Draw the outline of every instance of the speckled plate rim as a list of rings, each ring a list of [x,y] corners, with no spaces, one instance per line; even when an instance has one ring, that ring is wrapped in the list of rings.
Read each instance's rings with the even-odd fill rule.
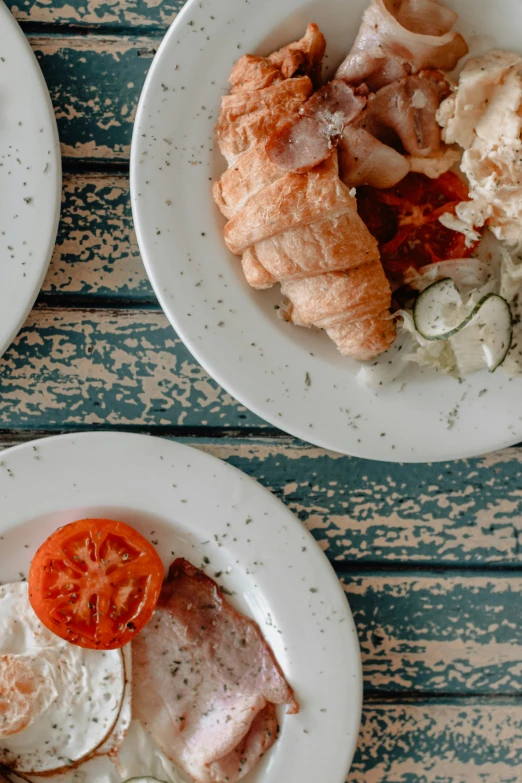
[[[2,503],[0,565],[0,581],[14,581],[27,573],[31,557],[43,539],[59,526],[75,519],[91,516],[107,516],[130,522],[155,544],[166,566],[179,554],[214,573],[214,569],[224,570],[222,580],[236,595],[230,600],[257,620],[295,690],[302,708],[298,716],[282,716],[282,733],[277,743],[261,762],[259,770],[247,779],[252,783],[266,783],[278,780],[287,783],[343,783],[355,749],[361,712],[362,682],[360,654],[356,631],[345,594],[332,567],[313,537],[278,499],[241,471],[202,451],[173,441],[128,433],[100,432],[54,436],[10,448],[0,454],[0,499]]]
[[[211,148],[214,125],[233,61],[243,51],[266,52],[301,34],[307,22],[314,19],[326,33],[331,66],[340,60],[354,37],[368,0],[299,0],[263,0],[262,4],[235,0],[189,0],[163,40],[148,75],[138,109],[131,151],[131,200],[138,241],[147,272],[162,307],[181,339],[210,375],[244,405],[271,424],[316,445],[353,456],[393,462],[430,462],[475,456],[522,441],[521,378],[511,381],[502,373],[478,373],[459,384],[453,379],[417,368],[386,388],[372,391],[356,383],[354,362],[342,358],[325,335],[292,327],[273,316],[278,294],[250,289],[244,281],[238,259],[227,252],[221,235],[224,221],[211,201],[209,178],[218,177],[224,166],[218,152]],[[505,0],[501,15],[488,0],[447,0],[461,15],[458,26],[479,51],[498,45],[520,49],[517,32],[522,10],[518,0]]]
[[[0,190],[10,162],[14,163],[8,181],[9,194],[4,204],[0,196],[0,222],[2,229],[2,245],[0,249],[0,355],[2,355],[20,330],[40,291],[52,256],[58,228],[61,199],[61,155],[56,120],[47,87],[38,62],[23,32],[5,4],[0,0],[0,49],[2,57],[0,64],[0,160],[3,164],[0,177]],[[7,149],[16,151],[7,162],[3,157],[3,151]]]

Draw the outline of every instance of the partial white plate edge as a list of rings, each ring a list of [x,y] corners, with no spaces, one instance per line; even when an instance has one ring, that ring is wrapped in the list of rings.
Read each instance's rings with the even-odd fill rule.
[[[0,18],[2,13],[7,14],[13,30],[13,34],[19,38],[34,61],[35,68],[48,106],[48,119],[53,138],[53,151],[55,198],[54,221],[48,248],[41,270],[39,278],[35,278],[34,289],[24,308],[21,312],[15,325],[11,330],[10,334],[0,341],[0,357],[4,354],[20,331],[33,307],[40,292],[48,270],[55,246],[58,230],[61,211],[62,181],[62,166],[60,144],[56,119],[48,88],[39,64],[27,38],[9,9],[2,0],[0,0]]]

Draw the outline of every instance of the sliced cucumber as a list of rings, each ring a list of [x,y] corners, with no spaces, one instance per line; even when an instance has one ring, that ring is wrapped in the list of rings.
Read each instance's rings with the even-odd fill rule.
[[[413,317],[416,330],[425,340],[450,340],[460,371],[464,374],[474,371],[485,364],[491,373],[501,365],[508,353],[512,342],[512,314],[508,302],[501,295],[490,293],[485,295],[472,307],[464,307],[460,294],[452,278],[445,278],[428,286],[418,297],[414,306]]]
[[[450,345],[453,352],[459,377],[463,377],[477,371],[484,370],[486,366],[485,357],[483,347],[481,329],[478,325],[472,325],[468,323],[465,328],[459,331],[448,339]]]
[[[513,326],[511,309],[506,299],[497,294],[488,294],[481,299],[473,309],[469,323],[470,328],[477,326],[480,331],[480,336],[486,364],[490,372],[494,372],[503,362],[507,355],[511,346]]]
[[[467,313],[463,305],[461,296],[452,278],[444,278],[431,284],[420,293],[416,300],[413,312],[413,317],[416,329],[423,338],[429,340],[436,340],[447,339],[464,327],[471,317],[471,313]]]

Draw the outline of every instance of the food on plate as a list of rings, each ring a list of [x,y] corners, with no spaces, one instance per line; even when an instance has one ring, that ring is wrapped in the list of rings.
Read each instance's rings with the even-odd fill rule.
[[[461,57],[467,53],[468,47],[462,35],[451,30],[458,18],[457,14],[435,0],[373,0],[364,13],[357,37],[348,55],[338,69],[337,76],[351,83],[366,83],[372,90],[376,90],[411,74],[427,69],[453,70]]]
[[[268,158],[280,168],[298,173],[305,173],[331,156],[332,147],[335,141],[342,133],[344,128],[361,114],[367,103],[368,90],[362,87],[353,88],[342,80],[334,80],[321,88],[300,106],[298,118],[290,121],[278,131],[269,136],[265,146]]]
[[[154,547],[134,529],[125,523],[104,519],[84,519],[59,528],[40,547],[32,560],[29,576],[29,599],[35,612],[43,624],[59,637],[79,646],[107,650],[122,647],[130,641],[152,617],[160,591],[164,573],[162,562]]]
[[[377,245],[358,215],[356,202],[349,188],[339,179],[336,149],[307,173],[297,173],[278,166],[279,151],[289,140],[280,134],[294,120],[307,121],[295,131],[302,134],[310,124],[320,129],[325,113],[330,119],[340,105],[350,118],[362,108],[366,99],[350,89],[330,87],[311,104],[306,104],[313,91],[311,76],[319,71],[324,47],[316,46],[313,59],[307,55],[309,39],[324,40],[316,25],[309,25],[304,38],[266,58],[257,58],[259,79],[252,75],[252,56],[241,57],[232,73],[233,93],[223,98],[216,134],[219,146],[229,165],[228,171],[213,186],[214,199],[228,220],[224,230],[225,241],[232,252],[242,256],[243,271],[249,284],[256,288],[268,288],[279,282],[288,301],[284,311],[286,319],[302,326],[316,326],[327,330],[341,352],[364,360],[376,356],[392,344],[395,334],[395,324],[389,317],[391,291],[380,264]],[[286,51],[291,51],[291,61],[297,68],[281,69],[271,85],[266,88],[266,73],[277,64],[289,61]],[[304,144],[302,151],[309,163],[315,161],[317,155]],[[301,106],[310,116],[298,115]],[[248,73],[244,79],[238,79],[237,73]]]
[[[133,642],[133,708],[137,717],[165,754],[175,761],[198,783],[233,783],[248,773],[277,738],[278,728],[275,704],[286,704],[290,713],[298,712],[299,706],[279,666],[256,624],[233,609],[225,600],[219,587],[212,579],[183,559],[177,559],[171,566],[161,594],[153,621],[146,626]]]
[[[468,60],[460,74],[458,84],[453,92],[440,106],[438,118],[443,130],[443,137],[449,144],[457,143],[463,150],[461,168],[468,181],[470,199],[456,206],[456,217],[451,216],[445,220],[445,225],[462,230],[472,243],[479,238],[477,228],[487,225],[497,238],[516,248],[522,246],[522,184],[521,180],[522,146],[522,57],[512,52],[493,50],[481,56]]]
[[[130,779],[144,782],[182,783],[188,773],[196,783],[234,783],[248,773],[276,740],[279,730],[276,705],[288,705],[288,713],[298,713],[300,707],[258,625],[229,606],[218,584],[184,559],[175,560],[163,582],[163,565],[149,543],[128,525],[105,519],[90,519],[59,528],[39,549],[31,562],[30,581],[0,585],[0,769],[34,782],[44,776],[49,783],[60,783],[65,772],[86,783],[121,783]],[[137,624],[129,638],[125,627],[114,630],[115,617],[110,618],[111,636],[100,619],[64,619],[64,596],[69,596],[74,608],[86,598],[99,612],[118,613],[118,622],[130,611]],[[131,642],[118,649],[103,647],[116,639]],[[35,604],[51,627],[41,621],[34,608]],[[32,589],[46,601],[30,599]],[[63,623],[75,629],[72,634],[65,633]],[[101,649],[92,649],[93,640]]]
[[[0,585],[0,763],[17,772],[26,775],[63,771],[86,759],[107,742],[116,728],[124,703],[127,676],[124,657],[121,650],[100,652],[70,644],[49,631],[39,620],[29,603],[27,582]]]
[[[522,55],[497,49],[469,59],[455,75],[468,46],[462,34],[454,30],[458,15],[436,0],[371,0],[363,15],[358,35],[331,81],[323,84],[320,70],[326,42],[315,24],[309,24],[305,37],[267,57],[247,55],[238,60],[231,75],[231,94],[224,97],[215,135],[229,168],[213,186],[214,199],[225,216],[224,239],[231,252],[242,257],[243,272],[250,285],[261,290],[280,283],[284,301],[278,313],[293,324],[324,329],[343,355],[365,362],[356,377],[369,386],[393,382],[409,364],[420,364],[458,377],[482,369],[493,371],[501,365],[511,375],[522,374],[522,329],[519,314],[522,286]],[[427,335],[426,303],[440,333]],[[450,315],[443,294],[451,290],[455,309]]]
[[[429,264],[456,258],[462,259],[471,255],[478,242],[469,244],[464,235],[441,225],[440,216],[454,214],[458,204],[468,198],[466,186],[454,172],[447,172],[434,181],[421,174],[410,173],[392,188],[384,189],[361,187],[358,192],[358,211],[371,233],[377,239],[384,269],[394,288],[402,285],[409,270],[417,270]]]

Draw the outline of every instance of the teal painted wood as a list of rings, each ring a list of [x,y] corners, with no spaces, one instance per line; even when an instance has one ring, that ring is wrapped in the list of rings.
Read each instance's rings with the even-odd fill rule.
[[[33,311],[21,332],[0,361],[0,425],[5,428],[46,428],[103,424],[162,426],[238,426],[245,422],[263,427],[263,422],[248,412],[214,382],[193,359],[171,328],[163,314],[157,311],[127,311],[116,313],[106,310],[97,311],[37,309]]]
[[[72,158],[125,160],[129,158],[132,129],[139,96],[159,39],[144,38],[83,36],[73,37],[36,37],[30,36],[29,40],[41,65],[55,109],[63,154]]]
[[[6,0],[18,21],[53,25],[56,30],[61,25],[73,25],[78,27],[95,29],[101,27],[116,31],[132,27],[141,27],[150,30],[165,31],[183,5],[185,0],[169,0],[163,3],[156,0],[107,0],[103,2],[96,0],[87,0],[81,3],[72,3],[67,0],[53,0],[52,5],[43,0]]]
[[[365,688],[370,691],[471,694],[519,694],[522,682],[522,627],[520,623],[520,608],[522,604],[522,575],[482,575],[455,573],[432,574],[428,572],[410,573],[395,573],[391,570],[386,572],[362,574],[342,578],[354,617],[361,645]],[[329,621],[326,607],[322,609],[319,600],[317,624],[322,628]]]
[[[331,560],[348,563],[416,563],[450,565],[493,563],[518,564],[522,562],[522,451],[512,448],[483,458],[434,465],[404,465],[389,463],[376,463],[345,457],[294,441],[282,444],[276,441],[248,442],[240,446],[236,440],[199,444],[258,480],[289,506],[313,533]]]
[[[522,764],[522,710],[517,702],[472,704],[455,701],[453,703],[369,704],[365,706],[358,746],[348,783],[520,783]]]
[[[136,303],[155,299],[142,263],[134,231],[130,203],[129,182],[127,177],[101,174],[64,175],[61,218],[56,245],[48,274],[43,287],[43,293],[64,296],[72,294],[92,297],[94,301],[106,298],[124,298]]]

